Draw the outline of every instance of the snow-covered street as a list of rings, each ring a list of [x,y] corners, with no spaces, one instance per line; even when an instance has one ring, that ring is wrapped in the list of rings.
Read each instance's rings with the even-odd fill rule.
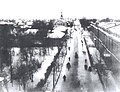
[[[71,43],[75,43],[70,45],[71,48],[70,51],[69,51],[67,56],[68,56],[65,62],[64,67],[62,71],[63,72],[64,72],[61,76],[54,91],[57,92],[103,92],[102,86],[101,84],[98,76],[97,73],[88,71],[87,69],[86,71],[84,67],[85,63],[85,59],[87,59],[87,63],[89,68],[90,64],[87,53],[85,44],[84,45],[84,41],[83,38],[79,35],[81,34],[80,30],[76,30],[78,31],[74,32],[74,35]],[[70,62],[72,67],[71,68],[69,72],[66,67],[66,63],[69,62],[69,56],[70,58]],[[78,54],[78,58],[79,59],[75,58],[75,52],[79,53]],[[64,83],[63,79],[63,75],[66,75],[66,80]],[[83,40],[83,47],[81,41],[81,40]],[[83,54],[83,49],[86,53],[86,55],[84,52]]]
[[[11,56],[9,56],[10,62],[10,66],[5,66],[4,64],[3,70],[1,67],[0,86],[0,92],[54,92],[119,92],[119,87],[115,79],[116,76],[113,73],[109,68],[108,70],[107,64],[111,65],[110,64],[106,59],[101,56],[100,50],[104,50],[97,41],[98,39],[86,28],[82,27],[79,21],[79,19],[72,24],[72,22],[66,24],[60,21],[54,29],[48,31],[48,32],[45,37],[41,38],[40,39],[38,35],[35,41],[32,38],[31,34],[30,36],[33,41],[33,43],[29,43],[30,47],[14,47],[14,46],[9,49],[4,48],[3,52],[4,51],[9,51]],[[90,26],[94,27],[99,30],[100,28],[94,25]],[[94,31],[99,38],[98,32],[97,34],[95,30]],[[50,39],[49,41],[45,41],[45,39]],[[103,53],[106,54],[105,50]],[[46,44],[50,46],[43,45]],[[100,48],[97,48],[97,44],[98,46]],[[33,36],[34,39],[36,37],[34,36]],[[34,42],[38,44],[34,44],[34,43]],[[41,32],[39,35],[42,34]],[[103,31],[102,28],[101,31]],[[65,25],[70,25],[68,26]],[[107,41],[105,42],[108,43]],[[107,39],[107,35],[106,38]]]

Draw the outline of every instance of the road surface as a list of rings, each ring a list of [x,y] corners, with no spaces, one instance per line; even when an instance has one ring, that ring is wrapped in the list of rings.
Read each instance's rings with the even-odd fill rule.
[[[67,77],[65,83],[63,80],[62,76],[61,76],[55,89],[54,92],[103,92],[102,86],[99,80],[99,78],[97,74],[98,73],[92,72],[90,72],[84,69],[85,59],[87,59],[88,65],[89,67],[90,65],[89,60],[87,54],[88,53],[84,54],[82,51],[83,49],[86,50],[84,42],[83,41],[83,46],[82,48],[81,39],[84,39],[81,36],[80,30],[78,30],[74,32],[74,36],[72,41],[74,41],[72,46],[73,46],[73,51],[71,48],[71,51],[72,53],[67,52],[70,54],[70,59],[71,57],[70,62],[72,67],[71,68],[69,71],[67,69],[63,70],[66,71],[66,75],[65,73],[66,77]],[[75,57],[75,52],[77,52],[79,57],[77,60]]]

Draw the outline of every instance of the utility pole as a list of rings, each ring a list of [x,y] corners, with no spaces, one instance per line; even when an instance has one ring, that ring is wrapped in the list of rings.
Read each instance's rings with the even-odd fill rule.
[[[1,54],[2,50],[2,47],[0,47],[0,66],[1,70],[0,68],[2,74],[2,58],[1,60],[2,52]]]
[[[10,51],[10,67],[11,79],[11,83],[13,83],[12,78],[13,77],[12,74],[12,65],[11,54],[11,48]]]
[[[53,92],[54,92],[55,84],[55,65],[53,68]]]
[[[98,31],[98,51],[99,49],[99,29]]]

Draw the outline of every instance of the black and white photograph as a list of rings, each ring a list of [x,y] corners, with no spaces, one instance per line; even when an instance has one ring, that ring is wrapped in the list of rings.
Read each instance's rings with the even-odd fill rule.
[[[120,0],[0,0],[0,92],[120,92]]]

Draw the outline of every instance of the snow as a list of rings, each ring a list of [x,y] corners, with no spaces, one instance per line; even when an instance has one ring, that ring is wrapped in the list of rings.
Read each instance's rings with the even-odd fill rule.
[[[57,47],[53,47],[53,49],[50,49],[50,55],[42,56],[40,57],[45,59],[44,60],[42,63],[41,68],[37,70],[38,71],[33,74],[33,78],[34,82],[30,83],[32,82],[28,82],[27,85],[28,89],[30,87],[31,88],[32,86],[32,88],[36,87],[36,86],[38,83],[38,81],[39,83],[42,78],[43,80],[45,76],[43,75],[45,74],[48,67],[49,65],[50,67],[52,60],[53,62],[54,57],[58,51],[58,48]],[[17,83],[13,82],[13,87],[12,85],[9,81],[8,83],[8,88],[9,92],[24,92],[23,88],[24,87],[20,86],[20,91],[19,88],[19,84],[15,84]],[[19,56],[16,55],[19,54],[20,49],[18,48],[12,48],[11,52],[12,51],[14,51],[13,62],[13,67],[17,61],[18,63]],[[7,92],[7,88],[6,90],[5,86],[2,87],[3,92]],[[34,51],[38,52],[38,49],[34,49]],[[0,77],[0,80],[3,81],[3,79],[4,78]],[[37,54],[36,56],[38,56]],[[17,59],[15,58],[17,57]]]
[[[67,28],[63,26],[59,26],[53,30],[53,33],[49,33],[48,36],[50,38],[61,38],[66,34],[61,31],[65,31],[66,29]]]
[[[4,80],[4,78],[2,77],[0,77],[0,82]]]
[[[27,29],[29,30],[25,31],[25,33],[30,34],[28,33],[37,34],[35,33],[39,30],[37,29]]]
[[[86,40],[88,47],[95,47],[95,46],[93,42],[89,36],[85,38],[87,39]]]
[[[74,45],[73,47],[74,42],[73,39],[69,39],[67,43],[67,47],[70,47],[70,52],[67,48],[67,55],[64,57],[59,58],[59,62],[62,62],[63,64],[62,70],[60,75],[59,81],[58,79],[58,84],[60,84],[62,83],[62,77],[60,76],[63,76],[67,73],[66,70],[66,65],[68,62],[68,60],[69,56],[72,60],[72,57],[70,57],[70,54],[73,54],[72,50],[73,52],[74,50]],[[48,80],[49,84],[47,88],[47,92],[48,91],[52,92],[51,91],[53,87],[53,83],[52,81],[53,79],[53,75],[51,74],[48,79],[47,82]],[[61,88],[61,84],[60,86],[58,85],[57,85],[56,89],[60,89]],[[75,34],[73,33],[70,35],[74,38],[75,38]],[[70,28],[67,29],[70,30],[74,32],[74,29]],[[74,34],[74,35],[73,36],[73,34]]]
[[[67,46],[70,47],[70,51],[66,51],[68,52],[65,58],[65,61],[62,69],[61,76],[63,76],[63,75],[67,73],[66,70],[66,63],[68,62],[68,58],[71,57],[71,60],[74,56],[74,53],[76,49],[76,47],[74,47],[74,42],[78,41],[79,42],[78,47],[79,51],[78,51],[80,56],[81,54],[82,56],[83,57],[79,58],[80,63],[79,61],[79,66],[80,66],[78,70],[79,72],[78,76],[81,81],[84,82],[90,82],[90,80],[94,83],[93,84],[92,86],[98,88],[98,84],[99,86],[100,84],[100,82],[97,74],[91,73],[86,73],[86,71],[82,69],[84,64],[83,62],[82,64],[82,60],[84,63],[84,59],[86,58],[89,59],[88,56],[86,56],[82,55],[82,49],[84,49],[87,51],[85,47],[85,44],[83,45],[84,47],[82,48],[80,41],[81,39],[84,40],[82,39],[84,38],[80,38],[80,34],[79,31],[73,31],[73,28],[72,30],[74,33],[72,35],[73,38],[70,40],[68,42]],[[33,83],[29,83],[28,86],[28,87],[33,86],[31,87],[35,87],[40,80],[45,78],[44,74],[45,74],[48,67],[48,65],[49,67],[52,61],[53,61],[54,57],[58,51],[58,48],[57,47],[53,47],[53,51],[51,48],[50,51],[50,55],[43,56],[41,57],[38,55],[39,51],[39,49],[34,49],[34,52],[36,52],[35,58],[39,59],[39,60],[42,64],[41,63],[41,68],[37,70],[38,71],[33,74],[33,78],[34,82]],[[60,26],[54,30],[53,31],[52,35],[49,36],[53,37],[57,37],[61,38],[64,34],[64,33],[60,31],[65,31],[66,29],[66,27]],[[14,54],[13,61],[13,66],[16,61],[18,62],[19,60],[19,55],[18,55],[20,51],[20,49],[18,48],[14,48],[11,50],[16,52],[12,54]],[[20,89],[22,90],[18,90],[18,85],[14,85],[12,88],[12,85],[9,85],[9,92],[24,92],[22,88]],[[95,58],[99,59],[99,52],[93,47],[89,47],[90,52]],[[91,35],[86,32],[84,32],[82,36],[87,38],[87,44],[89,44],[89,46],[93,46],[94,44],[90,38],[87,36]],[[59,81],[59,83],[62,83],[62,77],[61,77]],[[7,92],[4,86],[3,88],[3,92]],[[86,76],[87,80],[83,79],[86,74],[87,78]],[[90,85],[92,83],[89,83],[89,84]],[[119,92],[119,88],[118,91],[116,92]],[[53,81],[51,80],[50,80],[51,82]],[[58,87],[60,87],[59,84]],[[101,86],[99,87],[100,89],[101,87]],[[44,57],[44,62],[43,60]],[[89,65],[90,67],[90,62]],[[71,56],[72,54],[72,58]],[[88,61],[89,63],[89,60]],[[88,75],[90,76],[87,76]],[[97,84],[97,87],[96,86]]]
[[[92,25],[93,27],[99,30],[105,34],[109,37],[113,39],[118,42],[120,42],[120,38],[119,38],[115,36],[113,35],[115,34],[109,34],[109,33],[104,31],[100,28],[96,27],[97,26]]]
[[[89,63],[89,67],[90,65],[90,64],[88,56],[85,56],[88,54],[86,53],[86,55],[82,55],[82,52],[81,52],[83,48],[87,51],[85,47],[85,44],[83,44],[83,47],[82,49],[81,43],[79,43],[78,46],[79,52],[78,50],[79,54],[79,59],[80,63],[79,61],[78,77],[80,80],[80,84],[84,86],[82,87],[81,88],[82,92],[84,91],[85,92],[88,90],[84,88],[87,87],[91,89],[91,88],[94,89],[94,92],[100,91],[98,92],[104,92],[102,88],[102,86],[97,73],[95,71],[91,72],[88,72],[83,69],[84,61],[84,60],[86,57]],[[66,89],[64,88],[68,88],[68,90],[70,89],[68,83],[70,82],[66,81],[66,83],[63,83],[62,79],[63,81],[62,77],[64,74],[69,75],[67,74],[71,71],[67,72],[69,71],[66,71],[66,64],[68,61],[68,57],[71,57],[72,60],[74,57],[74,53],[76,49],[76,47],[72,46],[75,44],[74,41],[77,41],[77,37],[76,39],[77,35],[79,37],[78,35],[80,33],[76,32],[75,32],[72,40],[70,41],[72,42],[68,42],[68,48],[70,45],[71,49],[70,52],[69,50],[65,58],[65,61],[63,65],[61,76],[59,80],[55,89],[55,91],[65,92]],[[94,47],[89,47],[90,55],[91,53],[93,57],[98,61],[100,59],[100,55],[98,50]],[[120,91],[116,84],[115,83],[114,79],[112,78],[111,74],[109,74],[110,78],[109,76],[109,85],[113,85],[113,88],[114,86],[116,91],[114,92],[118,92]],[[89,34],[86,32],[83,37],[86,37],[87,41],[87,44],[92,45],[90,44],[94,44],[93,43],[89,37],[88,38]],[[78,40],[78,42],[82,42],[80,40],[80,37]],[[103,81],[105,82],[104,78]]]
[[[120,23],[120,22],[101,22],[100,21],[99,26],[106,28],[113,27],[111,26],[119,25]]]
[[[78,51],[80,57],[79,59],[80,63],[79,61],[78,78],[80,79],[81,83],[86,83],[88,84],[83,84],[85,88],[86,86],[86,85],[93,88],[99,88],[94,91],[98,91],[98,90],[102,89],[97,73],[90,72],[92,73],[87,72],[83,69],[84,61],[84,60],[86,57],[89,63],[88,64],[90,67],[89,57],[88,59],[88,54],[86,53],[87,56],[83,55],[82,50],[83,49],[87,52],[85,45],[85,43],[83,44],[83,48],[80,42],[82,41],[80,40],[84,38],[80,38],[80,34],[79,31],[74,31],[74,33],[72,35],[72,39],[68,41],[68,42],[67,46],[70,47],[70,52],[68,49],[67,54],[65,58],[65,62],[64,62],[62,70],[60,79],[58,83],[59,83],[56,89],[61,89],[58,87],[64,86],[64,84],[62,84],[62,76],[67,73],[66,68],[66,64],[68,61],[68,59],[70,56],[72,60],[74,58],[74,54],[77,49],[75,45],[75,48],[74,46],[75,42],[79,41],[78,46]],[[43,59],[44,57],[44,61],[42,61],[41,68],[37,70],[38,71],[33,74],[33,78],[34,82],[33,83],[29,83],[28,86],[28,87],[32,87],[34,88],[40,80],[45,78],[44,74],[45,74],[48,67],[48,65],[49,67],[52,61],[53,61],[54,57],[58,51],[58,48],[57,47],[53,47],[53,51],[51,48],[50,50],[50,55],[42,56]],[[90,46],[93,46],[94,44],[90,38],[89,37],[90,33],[89,35],[86,31],[82,34],[85,35],[82,37],[86,37],[87,41],[87,43],[90,47],[89,47],[90,53],[93,57],[97,58],[98,61],[99,58],[99,52],[93,47]],[[13,84],[15,85],[12,88],[12,85],[9,85],[9,92],[24,92],[21,86],[21,90],[19,90],[18,85]],[[14,64],[19,58],[19,54],[18,56],[20,49],[18,48],[12,48],[14,49],[11,49],[15,51],[13,59]],[[56,27],[54,31],[56,30],[57,31],[52,34],[60,34],[57,32],[63,33],[60,31],[63,31],[67,28],[62,27],[58,27],[59,28],[59,32]],[[34,49],[34,52],[36,52],[35,58],[40,59],[38,55],[39,51],[39,49]],[[3,92],[7,92],[5,87],[3,87]],[[113,81],[110,75],[110,80],[114,82],[112,83],[115,84],[114,81],[114,79]],[[116,87],[116,92],[119,92],[119,88],[117,89]],[[92,84],[90,83],[88,82],[92,82]],[[51,36],[54,37],[54,35]],[[52,82],[52,80],[49,81]],[[61,36],[62,38],[62,33]],[[72,58],[71,56],[72,54]],[[84,88],[83,89],[84,91]]]
[[[120,35],[120,26],[117,26],[109,29],[112,33],[116,33],[116,34]]]
[[[108,91],[113,92],[119,92],[120,90],[118,87],[118,85],[116,84],[114,79],[112,75],[112,72],[108,70],[108,76],[106,76],[102,75],[102,80],[107,88]],[[89,47],[90,54],[91,54],[95,62],[96,62],[97,64],[100,59],[100,55],[99,51],[95,48],[93,47]],[[103,60],[102,62],[104,64],[105,64]],[[101,31],[102,31],[102,30],[101,29]],[[89,41],[88,40],[88,42],[89,42]],[[109,55],[110,55],[110,54],[109,53]],[[109,86],[110,85],[112,86]]]
[[[12,57],[12,65],[15,66],[16,66],[17,63],[20,62],[20,48],[13,48],[11,49]],[[43,53],[43,48],[41,47],[39,48],[32,48],[33,52],[33,57],[31,58],[39,61],[39,63],[43,62],[43,58],[44,59],[42,55],[40,56],[39,54],[41,54],[39,53],[44,54],[42,53],[41,53],[42,51]],[[50,47],[49,49],[49,53],[50,55],[54,55],[53,51]],[[30,56],[29,53],[28,56]],[[47,49],[46,47],[45,49]],[[54,49],[56,49],[55,47]],[[40,53],[40,49],[41,51]],[[30,59],[30,58],[29,57],[29,59]]]
[[[89,37],[91,35],[86,31],[84,31],[82,35],[84,36],[82,37]]]
[[[43,56],[39,56],[40,51],[39,51],[38,47],[37,49],[34,48],[33,50],[34,58],[38,60],[39,60],[39,62],[43,63],[41,64],[41,68],[37,70],[38,71],[33,74],[33,78],[34,82],[31,84],[29,81],[28,86],[28,87],[32,87],[30,86],[34,87],[36,86],[39,81],[40,83],[40,80],[45,78],[44,74],[45,74],[48,67],[49,66],[50,66],[54,58],[54,57],[58,51],[58,48],[57,47],[53,47],[53,49],[49,49],[50,55]],[[65,31],[66,29],[67,28],[63,26],[59,26],[54,30],[52,31],[55,33],[50,34],[49,37],[57,38],[61,38],[63,37],[65,33],[64,33],[60,31]],[[20,48],[13,48],[11,49],[13,62],[12,64],[13,66],[17,65],[15,64],[21,60],[19,60],[20,54]],[[18,90],[18,83],[15,87],[15,84],[14,87],[13,87],[9,85],[9,88],[10,92],[14,91],[19,92],[23,92],[22,87],[21,90]],[[33,29],[28,29],[26,32],[27,33],[32,32],[34,33],[38,31]],[[3,86],[4,92],[6,92],[4,87]]]
[[[9,25],[13,25],[15,23],[10,22],[6,22],[2,21],[1,23],[0,21],[0,25],[8,24]]]
[[[80,26],[80,23],[78,19],[77,18],[74,22],[75,25]]]
[[[120,90],[118,86],[115,82],[114,77],[113,79],[112,72],[108,70],[106,71],[108,71],[108,75],[106,76],[102,75],[102,80],[107,87],[107,91],[114,92],[119,92]],[[100,59],[100,54],[98,50],[94,47],[89,47],[89,51],[92,56],[94,60],[94,62],[98,63],[98,62]],[[104,64],[104,61],[101,62]],[[88,42],[91,40],[90,38]],[[98,79],[96,78],[98,77],[94,78],[95,79]],[[92,75],[92,77],[93,77],[93,76]],[[106,77],[106,78],[105,79],[105,77]],[[96,80],[96,81],[97,81],[98,80]],[[106,84],[106,82],[107,82],[107,83]],[[111,86],[110,87],[110,85],[111,85]]]
[[[80,34],[78,30],[76,33],[76,31],[72,34],[74,34],[72,37],[71,42],[69,39],[68,43],[68,47],[70,47],[70,52],[69,50],[65,58],[65,61],[62,68],[62,72],[59,80],[55,89],[55,91],[70,92],[77,92],[81,91],[82,92],[87,92],[87,88],[90,89],[87,87],[93,87],[93,90],[95,87],[95,91],[93,92],[97,92],[98,90],[102,92],[103,92],[101,82],[100,84],[99,78],[97,74],[98,73],[94,74],[92,71],[91,73],[86,71],[85,70],[83,66],[84,66],[84,61],[86,58],[88,62],[88,66],[90,66],[89,57],[88,59],[88,55],[86,52],[86,55],[85,56],[82,52],[82,48],[83,49],[87,52],[86,47],[83,39],[84,38],[80,38]],[[80,80],[80,85],[81,85],[78,89],[80,90],[78,91],[76,91],[77,89],[76,90],[72,89],[72,87],[68,85],[72,85],[70,84],[69,84],[71,80],[70,81],[71,76],[69,76],[71,71],[71,69],[68,73],[68,70],[66,68],[66,64],[68,61],[69,56],[71,58],[70,63],[74,62],[74,60],[75,62],[74,57],[75,59],[74,54],[77,50],[79,56],[78,61],[79,61],[78,63],[78,67],[77,71],[78,75],[77,76],[78,80]],[[67,79],[66,83],[64,83],[62,77],[64,74],[70,77]],[[81,44],[81,39],[83,40],[83,47]],[[88,35],[84,37],[86,37],[89,35],[86,33],[84,33]],[[75,43],[78,42],[78,45]],[[74,72],[76,72],[75,70]],[[71,90],[73,91],[70,91]]]
[[[100,26],[105,28],[105,29],[116,25],[115,24],[114,22],[102,22],[98,25]]]
[[[90,33],[86,31],[83,33],[86,34],[85,39],[90,53],[94,59],[94,60],[97,64],[99,59],[100,61],[100,55],[99,51],[95,48],[95,44],[94,43],[90,37],[89,35]]]
[[[108,30],[110,34],[113,34],[115,36],[120,37],[120,23],[118,22],[112,22],[108,23],[110,22],[106,23],[107,22],[103,23],[100,23],[99,26],[104,28]],[[103,26],[103,24],[104,24],[104,25]]]
[[[41,48],[42,51],[44,49],[42,48],[40,46],[40,48],[34,48],[33,49],[34,58],[38,60],[39,60],[39,62],[43,63],[41,64],[41,68],[37,70],[38,71],[33,74],[33,79],[34,81],[31,85],[31,82],[28,82],[28,87],[36,87],[37,83],[40,82],[41,79],[44,79],[45,76],[43,75],[45,74],[48,67],[49,65],[50,67],[52,60],[53,62],[54,57],[58,51],[58,48],[57,47],[49,48],[49,54],[44,56],[41,56],[39,55],[40,51],[39,52],[40,49]],[[19,60],[20,54],[20,48],[13,48],[11,49],[13,62],[12,65],[15,66],[16,66],[17,62],[21,61]],[[23,92],[23,90],[21,90],[19,91],[18,86],[18,85],[17,83],[15,87],[15,83],[13,88],[10,84],[9,87],[10,92],[16,91],[16,92]],[[6,92],[4,87],[3,86],[4,92]],[[22,87],[21,89],[23,89]]]
[[[34,88],[40,80],[43,79],[44,79],[45,76],[43,75],[45,74],[48,67],[48,65],[49,67],[52,62],[56,53],[58,52],[57,48],[54,48],[54,49],[51,56],[45,56],[44,61],[42,64],[40,69],[38,69],[36,73],[35,72],[33,76],[35,77],[33,78],[34,82],[34,86],[33,84]]]
[[[70,50],[67,54],[65,58],[63,67],[62,68],[61,76],[62,76],[66,75],[66,70],[65,72],[66,68],[66,64],[68,63],[68,59],[69,57],[73,58],[69,55],[73,54],[74,48],[73,43],[74,45],[74,41],[73,41],[76,35],[74,34],[72,35],[73,39],[71,39],[71,42],[69,39],[68,43],[68,47],[70,47]]]

